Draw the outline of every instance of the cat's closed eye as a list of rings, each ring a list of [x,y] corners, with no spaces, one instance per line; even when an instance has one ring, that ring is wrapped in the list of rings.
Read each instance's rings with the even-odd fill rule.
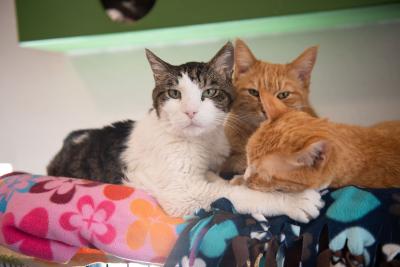
[[[259,97],[259,93],[258,90],[254,89],[255,88],[251,88],[247,90],[250,95],[257,97]]]
[[[179,99],[181,98],[181,94],[180,91],[174,89],[170,89],[167,91],[167,95],[171,98],[175,99]]]
[[[291,93],[288,91],[285,91],[281,92],[277,94],[277,98],[281,100],[286,99]]]

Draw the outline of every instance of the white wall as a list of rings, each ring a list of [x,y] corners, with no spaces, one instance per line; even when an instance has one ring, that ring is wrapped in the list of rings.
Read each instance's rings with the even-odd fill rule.
[[[16,169],[37,173],[44,173],[46,164],[59,148],[65,135],[71,130],[80,128],[100,126],[115,120],[130,118],[139,118],[151,106],[152,75],[142,50],[124,51],[113,53],[70,57],[61,54],[18,48],[13,0],[0,0],[0,162],[11,162]],[[246,40],[257,56],[272,62],[288,62],[310,45],[320,44],[320,52],[312,81],[312,102],[321,116],[325,116],[337,121],[367,125],[381,120],[400,119],[400,22],[388,24],[374,25],[357,28],[340,29],[318,32],[265,36]],[[225,41],[183,46],[156,47],[152,50],[165,60],[175,64],[196,60],[208,60],[222,45]]]

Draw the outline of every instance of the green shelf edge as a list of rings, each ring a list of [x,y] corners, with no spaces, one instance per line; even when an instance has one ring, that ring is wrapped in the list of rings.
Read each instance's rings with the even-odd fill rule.
[[[43,50],[76,54],[94,53],[107,51],[159,46],[183,43],[190,43],[203,42],[211,40],[231,39],[238,37],[249,37],[298,32],[316,31],[326,29],[348,27],[353,27],[376,23],[400,21],[400,4],[391,4],[368,7],[347,9],[331,11],[271,17],[214,23],[139,31],[96,35],[80,36],[20,42],[21,47],[33,48]]]

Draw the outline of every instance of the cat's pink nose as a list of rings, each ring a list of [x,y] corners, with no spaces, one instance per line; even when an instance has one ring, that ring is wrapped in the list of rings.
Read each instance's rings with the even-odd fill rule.
[[[191,119],[195,116],[197,112],[191,111],[186,111],[185,114]]]

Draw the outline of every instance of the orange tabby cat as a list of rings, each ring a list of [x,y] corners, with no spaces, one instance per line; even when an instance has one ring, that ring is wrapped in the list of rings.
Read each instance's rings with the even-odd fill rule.
[[[310,188],[317,189],[325,186],[338,187],[349,185],[372,188],[400,187],[400,121],[384,122],[371,127],[364,127],[334,123],[327,120],[313,117],[304,112],[289,109],[272,95],[261,90],[261,100],[269,120],[263,123],[249,140],[247,147],[247,154],[249,165],[244,176],[245,183],[251,188],[263,191],[278,190],[292,192],[300,191]]]
[[[259,99],[259,91],[263,90],[272,94],[290,108],[306,111],[316,117],[314,110],[311,107],[308,99],[311,73],[317,57],[317,47],[311,47],[304,51],[300,56],[290,63],[286,64],[274,64],[256,59],[250,50],[242,40],[237,39],[235,45],[235,61],[234,84],[236,88],[237,96],[225,126],[225,132],[231,145],[231,154],[222,168],[223,172],[243,173],[246,167],[246,162],[245,147],[248,139],[251,135],[265,118]]]

